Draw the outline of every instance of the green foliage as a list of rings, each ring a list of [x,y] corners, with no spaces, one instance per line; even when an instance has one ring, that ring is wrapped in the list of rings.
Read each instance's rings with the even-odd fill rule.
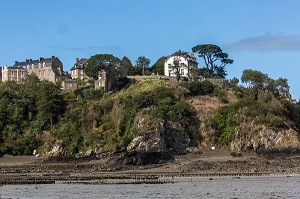
[[[130,60],[130,59],[125,56],[124,56],[121,61],[120,64],[120,68],[125,70],[127,71],[127,75],[129,75],[129,76],[134,74],[134,68]]]
[[[212,126],[216,131],[216,138],[218,142],[219,143],[228,145],[230,142],[232,138],[233,133],[234,135],[235,128],[239,123],[239,117],[235,109],[225,108],[225,109],[220,110],[213,118],[212,122]]]
[[[113,70],[117,67],[118,67],[120,63],[120,59],[110,54],[97,54],[95,55],[90,57],[86,66],[84,70],[87,75],[87,76],[97,79],[98,75],[98,72],[102,70],[109,71]]]
[[[254,93],[254,99],[256,100],[258,99],[258,95],[260,90],[266,90],[272,93],[278,98],[284,98],[289,97],[291,96],[289,92],[289,86],[286,78],[280,78],[276,80],[269,78],[267,74],[263,74],[262,72],[250,69],[247,69],[243,71],[243,73],[241,79],[243,83],[249,84],[252,89]]]
[[[218,88],[217,96],[219,100],[223,103],[228,103],[227,92],[223,90],[219,89]]]
[[[83,94],[84,92],[84,99],[87,100],[98,100],[103,96],[104,92],[103,90],[98,89],[96,90],[92,87],[89,88],[85,90],[84,90]]]
[[[143,56],[139,56],[136,61],[136,68],[141,69],[142,69],[142,75],[145,75],[150,73],[149,70],[150,59],[149,59],[142,55]]]
[[[202,45],[197,45],[192,48],[192,51],[198,53],[198,56],[203,58],[204,61],[206,66],[205,76],[203,77],[212,77],[217,76],[223,78],[227,75],[225,69],[225,65],[234,63],[233,62],[233,60],[229,59],[228,58],[228,54],[223,52],[221,48],[219,46],[211,44],[206,44]]]
[[[239,79],[235,77],[234,77],[229,81],[230,87],[236,87],[238,85],[239,81]]]
[[[0,85],[0,146],[2,153],[6,153],[18,155],[19,154],[32,154],[32,151],[40,145],[38,134],[56,124],[65,110],[66,105],[62,94],[58,86],[50,82],[44,81],[39,81],[35,75],[29,75],[24,84],[18,84],[8,81],[1,84]]]
[[[162,56],[164,57],[160,57],[155,63],[152,67],[152,72],[159,75],[164,75],[164,65],[166,58],[167,57]]]
[[[117,79],[116,86],[115,90],[117,91],[122,89],[128,85],[132,82],[129,78],[125,77],[120,77]]]
[[[214,91],[214,85],[210,82],[206,80],[204,81],[193,81],[185,83],[182,84],[182,86],[189,90],[191,96],[203,95],[207,95],[213,93]]]

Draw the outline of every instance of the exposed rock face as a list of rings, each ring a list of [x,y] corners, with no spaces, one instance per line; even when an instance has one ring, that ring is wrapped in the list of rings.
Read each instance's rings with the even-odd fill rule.
[[[186,153],[186,148],[190,145],[190,141],[189,137],[187,133],[180,130],[180,125],[177,123],[166,122],[161,119],[154,118],[148,115],[139,115],[136,119],[136,128],[138,132],[138,136],[134,138],[128,146],[127,149],[128,152],[132,152],[136,151],[137,152],[158,152],[167,150],[171,150],[179,154]]]
[[[300,144],[298,134],[295,130],[292,129],[276,131],[270,128],[263,126],[256,126],[252,124],[248,125],[242,124],[237,130],[231,143],[231,150],[235,151],[244,150],[252,150],[258,152],[262,150],[264,151],[281,150],[292,149],[296,149],[300,147]]]
[[[166,122],[165,125],[165,133],[164,131],[165,136],[165,140],[167,149],[173,149],[171,150],[179,154],[186,154],[186,148],[189,147],[190,141],[188,133],[184,132],[178,129],[182,129],[180,125],[177,123],[170,122]]]
[[[138,135],[140,136],[135,137],[127,147],[127,151],[132,152],[132,151],[143,152],[153,152],[162,151],[166,150],[165,145],[164,134],[165,128],[164,130],[164,125],[162,120],[153,118],[147,115],[145,115],[137,118],[137,125]]]

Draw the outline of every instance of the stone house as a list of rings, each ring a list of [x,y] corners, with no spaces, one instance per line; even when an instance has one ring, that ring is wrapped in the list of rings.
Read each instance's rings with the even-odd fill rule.
[[[104,70],[99,71],[98,75],[98,79],[95,82],[95,89],[99,89],[103,88],[105,90],[103,91],[108,91],[112,90],[117,87],[119,79],[119,78],[126,77],[127,77],[127,71],[123,69],[117,68],[119,69],[113,69],[108,72]]]
[[[25,61],[21,62],[15,61],[15,63],[14,67],[17,67],[25,69],[28,71],[28,74],[34,74],[41,80],[47,80],[52,82],[56,82],[60,80],[64,80],[69,78],[64,74],[63,69],[63,64],[57,57],[53,56],[49,58],[45,58],[41,57],[37,60],[27,59]]]
[[[178,50],[178,51],[168,56],[167,57],[164,64],[164,74],[165,76],[176,77],[176,71],[173,66],[174,66],[174,61],[178,61],[180,66],[179,70],[180,76],[185,77],[189,77],[191,73],[191,69],[193,68],[197,68],[198,66],[198,64],[194,55],[194,53],[189,54],[180,50]]]
[[[62,81],[61,89],[65,91],[70,90],[77,88],[77,84],[75,80],[71,81],[70,75],[66,72],[63,71],[63,64],[57,57],[53,56],[50,58],[45,58],[41,57],[37,60],[27,59],[22,62],[15,61],[14,66],[4,66],[1,71],[3,75],[2,77],[2,81],[15,81],[19,83],[22,83],[28,75],[33,74],[37,76],[41,81],[46,80],[50,81],[54,83],[58,81]]]
[[[95,89],[99,89],[103,88],[105,92],[113,89],[116,82],[116,77],[115,75],[112,71],[108,72],[104,71],[106,70],[101,70],[100,72],[99,70],[98,78],[95,82]]]
[[[65,79],[67,80],[63,80],[61,86],[61,90],[66,91],[74,90],[78,88],[78,84],[76,80],[70,79]]]
[[[84,69],[85,67],[88,63],[88,59],[84,58],[78,59],[80,58],[76,58],[76,62],[72,68],[71,69],[71,75],[72,79],[82,79],[80,80],[88,78],[89,77],[85,74]]]
[[[7,81],[15,81],[19,83],[20,83],[24,82],[26,77],[28,73],[27,69],[24,68],[19,66],[4,66],[1,71],[2,75],[2,82]]]

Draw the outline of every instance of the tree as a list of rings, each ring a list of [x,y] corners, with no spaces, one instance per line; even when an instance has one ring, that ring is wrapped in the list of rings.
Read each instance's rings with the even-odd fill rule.
[[[203,58],[206,66],[206,77],[212,77],[216,76],[218,77],[225,78],[226,74],[225,65],[234,63],[233,62],[233,60],[229,59],[228,58],[228,54],[223,52],[221,48],[219,46],[211,44],[206,44],[202,45],[197,45],[192,48],[192,51],[198,53],[198,56]]]
[[[108,72],[114,68],[115,68],[120,65],[120,59],[116,57],[111,54],[97,54],[95,55],[90,57],[88,61],[88,63],[84,70],[87,75],[87,76],[92,77],[95,79],[97,79],[99,70],[100,71],[103,70],[109,71]]]
[[[134,71],[134,68],[130,60],[130,59],[125,56],[124,56],[121,61],[120,64],[120,68],[125,70],[127,71],[127,75],[133,75]]]
[[[180,63],[180,61],[178,58],[173,61],[173,65],[171,65],[172,70],[173,70],[175,75],[176,75],[177,82],[179,82],[181,76],[180,69],[186,67],[187,67],[184,63]]]
[[[151,61],[149,60],[151,59],[149,59],[144,56],[139,56],[136,61],[136,67],[141,68],[142,68],[142,75],[145,75],[145,68],[149,68],[149,65]]]
[[[291,98],[291,96],[289,92],[289,88],[288,81],[286,78],[279,77],[281,78],[275,80],[271,78],[269,78],[267,74],[263,74],[262,72],[254,70],[248,69],[247,69],[243,71],[243,73],[241,79],[243,83],[249,84],[254,91],[255,95],[255,100],[257,100],[258,94],[259,89],[264,90],[266,90],[274,94],[274,96],[279,97]]]
[[[153,72],[159,75],[164,75],[164,64],[166,60],[166,57],[163,56],[159,58],[152,67],[152,72]]]
[[[53,123],[58,121],[60,115],[61,115],[65,112],[66,108],[66,103],[62,94],[59,86],[48,81],[41,81],[38,88],[37,103],[37,107],[38,113],[37,118],[39,125],[38,125],[40,129],[42,129],[49,126],[46,125],[50,122],[50,127],[52,127]]]
[[[241,79],[243,84],[244,83],[249,84],[250,86],[254,91],[254,97],[256,101],[258,97],[258,93],[259,89],[262,89],[266,88],[268,87],[266,86],[271,85],[266,82],[269,80],[268,75],[262,73],[262,72],[250,69],[246,69],[245,71],[244,69]]]
[[[284,95],[282,96],[288,97],[290,98],[291,96],[289,92],[289,88],[290,88],[288,84],[288,80],[285,78],[280,77],[279,79],[275,80],[275,94],[280,95]]]

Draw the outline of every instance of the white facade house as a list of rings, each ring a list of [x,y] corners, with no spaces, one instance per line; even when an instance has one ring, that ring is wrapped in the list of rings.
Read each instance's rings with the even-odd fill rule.
[[[174,61],[178,61],[180,66],[179,70],[180,76],[185,77],[189,77],[189,76],[191,73],[191,69],[194,68],[198,67],[198,62],[197,64],[196,59],[193,53],[189,54],[180,50],[167,57],[164,64],[164,75],[167,76],[176,77],[176,70],[174,67]]]

